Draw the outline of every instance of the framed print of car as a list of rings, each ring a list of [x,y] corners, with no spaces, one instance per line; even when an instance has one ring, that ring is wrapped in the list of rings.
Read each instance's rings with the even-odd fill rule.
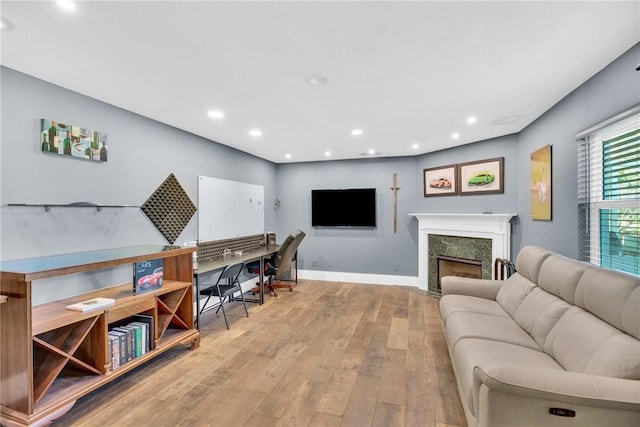
[[[458,194],[457,175],[457,165],[453,165],[441,166],[440,167],[424,169],[423,171],[424,179],[424,197],[437,196],[445,196]]]
[[[504,157],[499,158],[487,159],[459,164],[458,173],[458,180],[460,184],[460,195],[504,193],[504,182],[503,169]]]

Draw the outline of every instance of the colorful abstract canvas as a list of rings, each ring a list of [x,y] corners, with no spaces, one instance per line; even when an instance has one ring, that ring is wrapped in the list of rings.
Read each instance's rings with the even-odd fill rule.
[[[551,145],[547,145],[531,153],[530,186],[531,214],[531,218],[535,220],[552,220],[552,194]]]
[[[50,153],[101,162],[107,161],[107,134],[102,132],[94,131],[81,127],[56,121],[45,119],[41,119],[41,125],[40,142],[42,152]]]

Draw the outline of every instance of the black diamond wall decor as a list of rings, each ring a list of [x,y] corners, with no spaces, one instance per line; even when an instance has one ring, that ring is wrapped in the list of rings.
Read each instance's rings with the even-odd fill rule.
[[[193,216],[197,209],[172,172],[165,180],[145,202],[141,207],[143,211],[169,243],[173,244]]]

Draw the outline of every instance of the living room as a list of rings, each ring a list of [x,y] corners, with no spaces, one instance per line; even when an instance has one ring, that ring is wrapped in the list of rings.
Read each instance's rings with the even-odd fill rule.
[[[640,61],[639,24],[635,14],[635,41],[615,45],[620,52],[556,100],[518,131],[436,150],[402,155],[305,161],[272,161],[181,128],[179,124],[153,119],[102,99],[86,95],[88,75],[73,88],[37,77],[31,70],[49,66],[37,62],[37,55],[30,55],[36,65],[23,63],[23,69],[4,51],[1,71],[2,129],[1,257],[2,261],[146,244],[167,244],[166,240],[139,209],[64,210],[6,206],[19,203],[62,204],[88,201],[106,205],[140,206],[168,175],[173,173],[191,199],[195,202],[199,175],[263,185],[266,204],[264,230],[276,232],[279,241],[294,229],[302,229],[308,234],[297,255],[300,279],[409,286],[423,289],[419,276],[419,223],[411,213],[452,214],[516,214],[510,224],[510,249],[507,257],[514,260],[522,246],[536,245],[573,259],[578,258],[578,145],[575,134],[631,108],[640,102],[640,72],[635,70]],[[373,229],[319,229],[311,227],[310,192],[316,188],[376,188],[377,202],[377,227]],[[503,157],[504,187],[502,193],[445,197],[424,197],[424,169]],[[100,164],[44,155],[38,138],[41,118],[70,121],[109,133],[109,161]],[[553,148],[552,195],[552,218],[548,221],[531,219],[530,175],[531,153],[548,144]],[[37,284],[34,304],[85,291],[83,284],[69,283],[66,288]],[[192,218],[175,242],[179,245],[198,239],[197,218]],[[110,272],[96,278],[95,282],[113,283],[130,280],[129,272]],[[14,29],[3,31],[3,49],[21,49],[20,40],[4,44],[20,30],[19,22],[13,22]],[[393,204],[392,175],[397,173],[397,204]],[[460,107],[460,121],[465,121],[466,108]],[[174,102],[158,96],[157,104]],[[548,62],[549,73],[553,73],[554,63]],[[398,229],[393,229],[394,213]],[[65,60],[55,66],[63,69]],[[499,97],[487,103],[500,103]]]

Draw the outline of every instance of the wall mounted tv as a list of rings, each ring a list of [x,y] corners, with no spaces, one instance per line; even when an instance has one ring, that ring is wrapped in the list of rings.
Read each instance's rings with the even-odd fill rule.
[[[359,188],[357,189],[319,189],[311,191],[311,205],[312,227],[376,227],[376,188]]]

